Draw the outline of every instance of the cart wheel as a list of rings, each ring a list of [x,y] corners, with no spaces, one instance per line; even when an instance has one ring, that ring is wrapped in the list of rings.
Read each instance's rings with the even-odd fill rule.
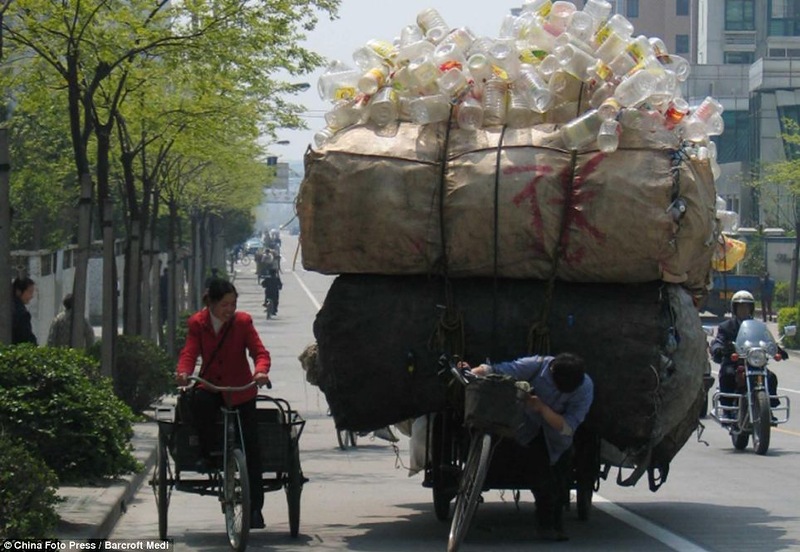
[[[299,453],[299,449],[296,445],[292,447],[290,463],[288,469],[288,480],[285,487],[288,509],[290,531],[291,537],[296,538],[299,532],[301,495],[304,482],[304,478],[301,470]]]
[[[455,438],[453,434],[448,428],[452,427],[444,420],[446,413],[439,413],[433,419],[431,462],[432,490],[435,516],[438,520],[444,522],[448,521],[450,516],[450,502],[455,497],[457,490],[457,483],[455,475],[458,470],[456,445],[452,442]]]
[[[168,530],[168,512],[170,495],[167,483],[167,479],[169,471],[169,460],[167,448],[167,441],[166,432],[159,427],[158,438],[158,445],[156,451],[156,465],[154,473],[154,485],[156,493],[157,508],[158,512],[159,538],[166,541]]]
[[[238,552],[246,550],[250,527],[250,496],[249,481],[244,453],[239,449],[234,449],[231,453],[223,479],[223,506],[225,517],[227,534],[231,548]]]
[[[465,537],[479,501],[485,479],[488,471],[491,452],[492,438],[490,434],[484,433],[475,435],[470,446],[469,454],[462,473],[459,485],[459,489],[449,536],[447,552],[457,552]]]

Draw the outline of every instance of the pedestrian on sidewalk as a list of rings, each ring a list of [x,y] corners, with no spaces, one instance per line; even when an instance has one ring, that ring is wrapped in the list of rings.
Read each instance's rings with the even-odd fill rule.
[[[768,272],[765,272],[762,277],[761,282],[761,289],[760,289],[762,308],[762,319],[764,322],[773,321],[774,315],[772,308],[773,294],[774,296],[775,281],[770,276]]]
[[[238,294],[234,285],[227,280],[216,278],[208,281],[203,300],[206,307],[189,318],[186,342],[178,361],[176,381],[179,386],[187,386],[188,378],[194,371],[197,358],[201,356],[202,364],[199,376],[218,386],[243,386],[254,380],[258,386],[269,385],[270,355],[262,343],[250,314],[236,310]],[[247,459],[251,501],[251,529],[265,528],[262,510],[264,498],[256,406],[257,388],[253,387],[246,390],[230,393],[231,404],[239,413]],[[200,383],[196,386],[192,406],[192,412],[202,454],[207,465],[211,465],[214,443],[218,441],[215,434],[219,427],[217,423],[221,418],[220,408],[223,404],[223,396],[206,388]],[[254,363],[255,369],[252,373],[247,357],[248,352]]]
[[[38,341],[32,329],[31,315],[26,306],[31,302],[35,292],[35,282],[29,277],[16,277],[12,283],[12,344],[31,343],[38,346]]]
[[[74,302],[72,293],[68,293],[62,300],[64,310],[57,315],[51,323],[48,336],[47,345],[53,347],[71,347],[73,311],[73,306]],[[83,328],[80,342],[76,344],[76,348],[83,349],[87,349],[93,345],[95,337],[93,329],[89,321],[85,317],[81,317],[78,322],[83,324]]]

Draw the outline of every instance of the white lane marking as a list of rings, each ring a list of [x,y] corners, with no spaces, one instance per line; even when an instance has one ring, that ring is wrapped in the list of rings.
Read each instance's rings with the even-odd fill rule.
[[[648,535],[674,550],[682,552],[708,552],[707,550],[653,523],[606,499],[595,493],[593,497],[593,503],[598,509],[632,527]]]
[[[292,272],[292,273],[300,285],[315,307],[318,311],[322,308],[320,304],[309,289],[304,283],[300,277],[297,272]]]

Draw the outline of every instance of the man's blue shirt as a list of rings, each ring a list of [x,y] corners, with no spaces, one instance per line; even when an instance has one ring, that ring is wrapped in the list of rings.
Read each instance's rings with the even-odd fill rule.
[[[542,429],[547,445],[551,463],[555,463],[566,450],[571,446],[574,432],[587,415],[593,399],[593,382],[587,373],[583,381],[576,390],[569,393],[562,393],[557,389],[550,369],[550,365],[554,357],[535,355],[508,362],[497,363],[492,366],[492,372],[510,376],[517,380],[528,381],[536,395],[550,408],[563,417],[570,430],[567,434],[558,431],[545,422],[540,414],[529,409],[525,410],[525,423],[518,433],[517,438],[521,443],[529,443]]]

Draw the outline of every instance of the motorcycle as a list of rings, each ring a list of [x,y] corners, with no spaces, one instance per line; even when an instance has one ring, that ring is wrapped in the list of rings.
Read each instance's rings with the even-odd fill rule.
[[[766,324],[762,321],[750,319],[742,322],[730,358],[735,363],[737,390],[732,393],[724,393],[718,390],[713,395],[711,417],[729,431],[735,450],[745,450],[752,435],[752,447],[756,454],[765,455],[769,447],[771,427],[785,423],[789,420],[790,406],[789,397],[784,395],[769,395],[767,381],[768,372],[767,367],[770,357],[777,361],[783,358],[779,345],[784,336],[792,336],[796,334],[796,326],[785,326],[784,335],[776,342]]]

